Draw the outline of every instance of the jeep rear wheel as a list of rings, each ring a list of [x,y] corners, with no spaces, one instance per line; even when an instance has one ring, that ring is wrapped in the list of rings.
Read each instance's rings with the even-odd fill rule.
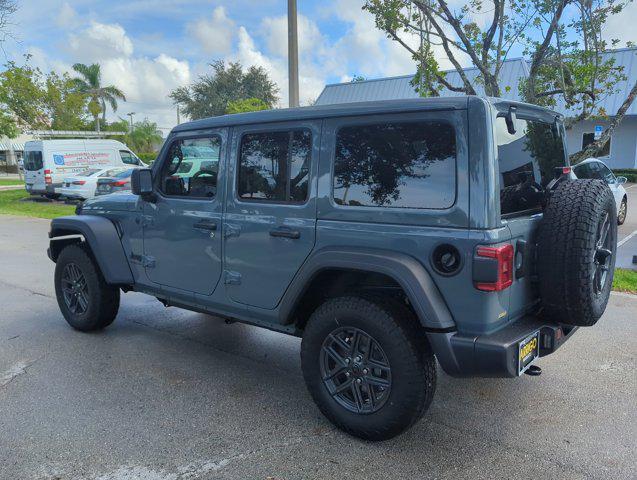
[[[436,368],[433,354],[416,318],[405,306],[394,300],[382,298],[340,297],[328,300],[313,313],[305,329],[301,348],[302,368],[307,387],[321,412],[339,428],[355,436],[370,440],[385,440],[398,435],[419,420],[432,401],[436,383]]]
[[[118,288],[108,285],[105,281],[98,266],[84,247],[78,244],[65,247],[60,253],[56,262],[55,275],[55,287],[58,304],[63,315],[69,324],[74,328],[81,331],[90,331],[102,329],[111,324],[115,318],[119,309],[120,293]]]
[[[614,197],[605,182],[597,180],[577,180],[563,182],[551,193],[539,231],[538,252],[538,271],[540,291],[544,315],[554,321],[575,326],[590,326],[595,324],[606,308],[612,285],[616,253],[617,217]]]

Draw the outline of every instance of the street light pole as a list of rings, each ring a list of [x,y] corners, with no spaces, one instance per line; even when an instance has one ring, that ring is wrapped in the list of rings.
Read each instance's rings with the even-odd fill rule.
[[[134,131],[133,130],[133,115],[136,113],[134,112],[130,112],[126,114],[130,117],[130,132]]]
[[[288,0],[288,55],[289,77],[289,107],[299,107],[299,84],[298,61],[298,43],[297,20],[297,7],[296,0]]]

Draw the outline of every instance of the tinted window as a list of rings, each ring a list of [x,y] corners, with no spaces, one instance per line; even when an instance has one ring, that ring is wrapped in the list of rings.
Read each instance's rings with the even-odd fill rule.
[[[179,140],[172,143],[162,167],[159,182],[161,191],[168,195],[190,197],[204,197],[211,198],[216,196],[221,140],[218,136],[211,137]]]
[[[426,122],[392,123],[354,126],[341,128],[337,133],[333,184],[334,201],[339,205],[356,206],[379,206],[401,208],[426,208],[437,209],[450,207],[454,203],[456,190],[456,148],[454,128],[444,122]]]
[[[306,130],[296,130],[247,134],[242,137],[240,153],[238,188],[240,198],[251,200],[262,200],[282,202],[303,202],[307,199],[309,180],[309,169],[311,161],[311,133]]]
[[[496,118],[496,133],[498,148],[498,157],[500,177],[500,191],[501,213],[508,214],[540,208],[544,195],[544,189],[554,177],[555,168],[566,165],[566,158],[561,130],[557,125],[536,121],[529,121],[518,118],[516,124],[516,134],[508,133],[505,118]]]
[[[32,171],[43,169],[42,152],[40,151],[26,151],[25,154],[24,166],[25,170]]]
[[[582,150],[595,141],[595,137],[594,133],[584,133],[582,137]],[[608,142],[605,145],[601,151],[598,155],[601,157],[605,157],[610,155],[611,142],[612,138],[609,138]]]

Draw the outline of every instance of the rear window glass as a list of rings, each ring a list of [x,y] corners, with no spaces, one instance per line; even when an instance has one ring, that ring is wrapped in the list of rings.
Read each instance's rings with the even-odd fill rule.
[[[126,178],[131,176],[133,170],[132,169],[128,169],[120,172],[114,175],[115,178]]]
[[[333,196],[335,203],[345,206],[439,209],[448,208],[454,204],[456,192],[456,143],[454,129],[450,124],[432,121],[389,123],[343,127],[337,132],[333,184]]]
[[[42,151],[25,151],[24,165],[24,169],[28,171],[34,171],[39,170],[43,168]]]
[[[541,203],[544,196],[544,189],[554,177],[555,168],[566,165],[566,157],[561,129],[555,124],[537,121],[525,120],[518,118],[516,124],[516,133],[512,135],[508,132],[505,119],[500,117],[496,119],[496,135],[498,150],[501,213],[505,215],[535,210],[541,207]]]

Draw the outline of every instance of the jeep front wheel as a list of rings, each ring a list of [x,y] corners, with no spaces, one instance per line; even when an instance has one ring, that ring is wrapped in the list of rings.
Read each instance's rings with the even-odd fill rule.
[[[436,370],[434,357],[426,338],[412,312],[399,302],[384,298],[340,297],[328,300],[313,313],[304,331],[301,351],[303,375],[309,391],[320,410],[334,425],[350,434],[368,440],[385,440],[398,435],[419,420],[432,401],[436,383]]]
[[[63,315],[69,324],[74,328],[81,331],[92,331],[102,329],[111,324],[115,318],[119,309],[120,295],[119,289],[107,284],[98,266],[86,249],[78,244],[65,247],[60,253],[56,262],[55,275],[55,288],[58,304]]]

